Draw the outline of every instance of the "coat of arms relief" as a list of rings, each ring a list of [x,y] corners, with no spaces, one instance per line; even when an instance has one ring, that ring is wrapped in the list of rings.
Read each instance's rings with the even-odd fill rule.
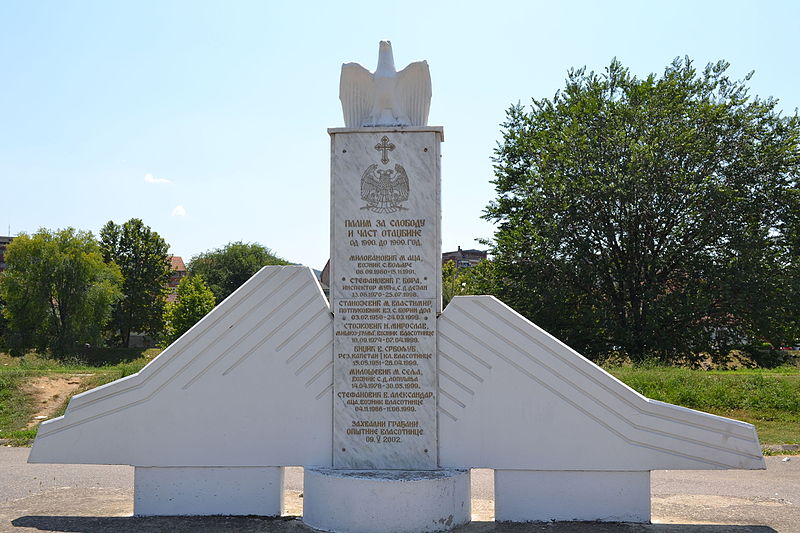
[[[367,203],[360,209],[366,209],[375,213],[392,213],[406,209],[401,204],[409,199],[409,181],[408,176],[403,166],[399,164],[395,164],[393,169],[381,169],[378,164],[372,164],[363,172],[361,180],[361,199]],[[387,165],[390,160],[387,152],[394,151],[395,145],[389,142],[388,136],[383,136],[380,142],[374,148],[382,153],[381,163]]]

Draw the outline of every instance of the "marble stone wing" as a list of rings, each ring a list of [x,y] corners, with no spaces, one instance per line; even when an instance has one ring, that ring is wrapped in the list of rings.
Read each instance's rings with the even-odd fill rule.
[[[402,107],[402,111],[409,120],[411,126],[427,126],[432,91],[429,67],[426,61],[418,61],[412,63],[397,73],[396,104]]]
[[[659,469],[765,469],[760,444],[753,425],[661,402],[644,397],[492,296],[455,296],[437,320],[439,443],[439,463],[442,468],[491,468],[501,470],[529,471],[640,472]]]
[[[44,422],[40,427],[28,461],[34,463],[124,464],[151,467],[248,467],[331,464],[332,434],[332,320],[329,305],[311,269],[299,266],[265,266],[138,373],[72,397],[63,416]]]
[[[373,74],[357,63],[347,63],[342,65],[340,81],[340,99],[344,115],[345,127],[352,128],[361,127],[368,117],[372,110],[374,102],[374,91]]]
[[[409,194],[409,180],[405,169],[401,165],[397,164],[395,166],[395,178],[393,184],[393,201],[397,202],[408,200]]]

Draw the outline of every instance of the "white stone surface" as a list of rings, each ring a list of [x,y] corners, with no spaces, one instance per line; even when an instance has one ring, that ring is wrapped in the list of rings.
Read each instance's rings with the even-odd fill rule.
[[[647,471],[657,469],[765,469],[765,465],[753,425],[651,400],[642,396],[491,296],[455,297],[438,320],[439,379],[439,453],[441,466],[528,470]]]
[[[269,266],[260,271],[137,374],[73,397],[64,415],[41,425],[29,457],[29,462],[116,464],[140,466],[330,466],[331,460],[332,321],[328,304],[310,268],[297,266]]]
[[[278,467],[135,467],[134,516],[192,515],[239,515],[280,516],[283,505],[283,486],[284,468]]]
[[[431,80],[427,62],[419,61],[410,64],[400,72],[396,71],[390,41],[381,41],[379,45],[379,56],[377,70],[373,73],[357,63],[347,63],[342,66],[340,82],[340,98],[346,127],[413,126],[427,126],[431,95]]]
[[[565,472],[510,470],[495,470],[495,520],[500,521],[525,522],[530,521],[600,521],[623,522],[650,522],[650,472],[596,472],[577,471]]]
[[[311,527],[327,531],[354,533],[382,533],[390,531],[396,533],[446,531],[469,522],[471,517],[470,486],[470,474],[468,470],[400,471],[363,471],[323,469],[306,469],[304,481],[304,522]]]
[[[367,130],[332,132],[331,260],[330,279],[334,327],[334,429],[333,466],[340,468],[415,469],[437,469],[436,440],[436,316],[440,306],[440,264],[439,157],[440,129],[417,130]]]

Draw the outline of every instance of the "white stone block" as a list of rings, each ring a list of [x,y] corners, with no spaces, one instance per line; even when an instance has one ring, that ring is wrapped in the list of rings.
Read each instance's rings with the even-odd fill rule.
[[[500,521],[525,522],[534,521],[581,521],[650,522],[650,472],[529,471],[517,470],[495,470],[495,520]]]
[[[317,469],[306,468],[304,483],[304,522],[311,527],[327,531],[354,533],[406,533],[446,531],[469,522],[471,517],[470,486],[470,471],[462,470],[405,471],[400,470],[380,471]]]
[[[241,515],[280,516],[283,505],[283,485],[284,469],[279,467],[135,467],[135,480],[134,514],[138,516],[191,515]]]

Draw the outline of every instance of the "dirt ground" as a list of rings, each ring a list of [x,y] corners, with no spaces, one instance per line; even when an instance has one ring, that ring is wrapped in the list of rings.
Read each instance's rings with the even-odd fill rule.
[[[23,387],[24,393],[31,396],[36,409],[28,423],[26,429],[32,428],[42,421],[53,417],[66,400],[72,396],[80,387],[83,376],[79,375],[66,375],[62,376],[42,376],[33,378],[26,381]]]

